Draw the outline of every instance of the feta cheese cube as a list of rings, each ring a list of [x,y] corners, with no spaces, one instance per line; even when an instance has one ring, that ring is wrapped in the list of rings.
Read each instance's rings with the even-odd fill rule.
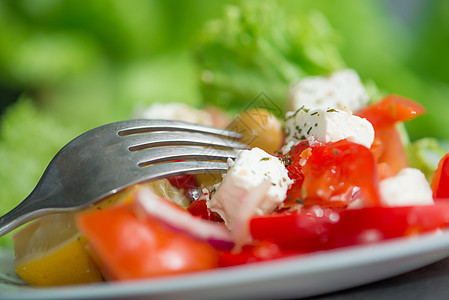
[[[296,110],[303,106],[313,109],[316,108],[331,108],[344,109],[345,107],[353,111],[363,108],[369,102],[369,97],[357,73],[353,70],[349,69],[345,69],[333,73],[328,76],[315,76],[307,77],[291,87],[289,99],[289,109]]]
[[[277,157],[273,156],[258,148],[254,148],[250,150],[243,150],[239,152],[236,159],[212,198],[208,203],[208,207],[213,211],[218,213],[223,219],[228,228],[232,229],[233,223],[240,213],[239,210],[244,206],[243,202],[246,196],[265,181],[269,181],[269,188],[257,205],[254,214],[261,214],[273,211],[276,208],[281,206],[289,187],[293,182],[288,176],[288,172],[283,163]]]
[[[294,146],[303,140],[309,140],[309,142],[318,141],[323,143],[336,142],[340,140],[346,139],[352,142],[360,144],[368,148],[370,148],[374,138],[374,130],[372,124],[365,119],[354,115],[350,112],[336,109],[316,109],[310,110],[304,107],[294,112],[288,112],[286,115],[286,145],[282,150],[287,153],[293,145]]]
[[[431,205],[434,203],[432,195],[432,191],[424,175],[420,170],[412,168],[404,168],[396,176],[387,178],[381,181],[379,185],[382,205],[391,207],[396,206],[421,205]]]

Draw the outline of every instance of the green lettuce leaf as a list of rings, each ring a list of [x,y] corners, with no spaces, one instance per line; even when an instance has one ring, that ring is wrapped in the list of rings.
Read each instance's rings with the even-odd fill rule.
[[[305,76],[327,73],[345,66],[337,49],[338,37],[323,14],[315,11],[295,16],[288,15],[272,1],[248,1],[239,6],[228,6],[223,17],[206,24],[199,36],[195,55],[199,68],[199,76],[201,84],[201,90],[205,101],[229,110],[239,111],[244,108],[261,93],[283,108],[287,95],[289,85],[296,80]]]

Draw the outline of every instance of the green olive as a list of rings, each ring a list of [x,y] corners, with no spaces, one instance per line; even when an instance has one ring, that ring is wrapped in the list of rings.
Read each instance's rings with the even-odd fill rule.
[[[239,132],[243,136],[242,141],[251,147],[257,147],[262,149],[268,153],[273,154],[281,148],[283,141],[283,133],[280,121],[271,113],[265,109],[255,108],[240,113],[227,128]]]

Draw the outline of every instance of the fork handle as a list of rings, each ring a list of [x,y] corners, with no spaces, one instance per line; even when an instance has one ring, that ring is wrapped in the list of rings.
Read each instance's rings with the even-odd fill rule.
[[[0,218],[0,237],[10,232],[20,226],[36,218],[45,214],[50,209],[39,209],[30,199],[32,195],[30,195],[18,205]]]

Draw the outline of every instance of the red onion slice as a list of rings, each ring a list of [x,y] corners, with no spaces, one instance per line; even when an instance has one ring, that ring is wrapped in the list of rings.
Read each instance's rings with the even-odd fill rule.
[[[212,222],[195,217],[183,209],[163,198],[158,196],[148,188],[143,188],[136,192],[135,204],[138,212],[143,212],[148,216],[156,218],[175,229],[188,234],[196,238],[208,241],[211,245],[221,249],[230,249],[234,244],[233,239],[230,233],[223,224]]]

